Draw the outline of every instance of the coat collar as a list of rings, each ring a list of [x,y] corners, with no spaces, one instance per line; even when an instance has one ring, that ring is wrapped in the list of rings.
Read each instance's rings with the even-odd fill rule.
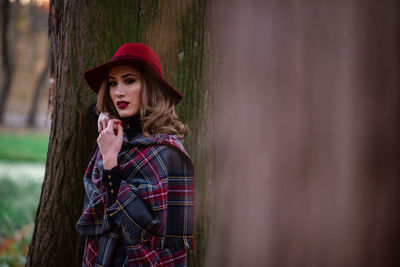
[[[143,134],[142,127],[140,119],[140,114],[138,114],[128,118],[123,118],[121,119],[123,126],[124,134],[122,147],[123,146],[131,147],[136,146],[165,145],[172,146],[183,152],[187,158],[191,159],[190,158],[182,143],[184,142],[173,135],[163,134],[156,134],[149,136],[144,136]]]
[[[183,140],[178,139],[177,137],[173,135],[163,134],[157,134],[149,136],[145,136],[142,134],[137,135],[136,137],[132,139],[128,139],[127,135],[125,134],[124,134],[122,146],[122,149],[129,149],[129,147],[140,146],[163,145],[171,146],[181,151],[190,161],[190,157],[185,149],[183,145]]]

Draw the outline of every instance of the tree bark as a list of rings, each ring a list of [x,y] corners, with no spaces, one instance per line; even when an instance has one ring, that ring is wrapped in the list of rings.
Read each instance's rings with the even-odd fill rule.
[[[204,205],[209,197],[205,189],[211,180],[210,169],[210,146],[201,142],[207,138],[209,131],[202,126],[209,113],[210,86],[202,81],[203,65],[207,58],[205,47],[207,47],[205,11],[206,6],[204,1],[177,1],[171,2],[161,1],[69,1],[53,0],[50,5],[49,23],[52,60],[51,71],[55,76],[54,108],[44,182],[39,206],[36,217],[33,237],[27,258],[27,266],[81,266],[83,238],[78,235],[74,227],[82,209],[84,192],[82,179],[97,136],[96,119],[89,111],[89,107],[96,97],[84,83],[82,71],[109,60],[115,52],[125,42],[141,42],[149,45],[159,54],[165,77],[184,94],[184,98],[178,109],[179,116],[192,129],[185,143],[185,147],[193,158],[197,172],[196,179],[196,243],[198,250],[190,255],[189,266],[203,266],[207,230],[204,224],[207,218],[203,214]]]

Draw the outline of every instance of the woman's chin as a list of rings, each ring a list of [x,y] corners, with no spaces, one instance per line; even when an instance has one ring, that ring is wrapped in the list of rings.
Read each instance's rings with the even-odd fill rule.
[[[121,110],[117,110],[120,118],[128,118],[133,116],[137,114],[139,112],[135,111]]]

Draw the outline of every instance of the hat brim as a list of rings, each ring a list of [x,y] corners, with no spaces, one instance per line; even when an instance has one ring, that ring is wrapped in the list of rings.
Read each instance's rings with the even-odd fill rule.
[[[137,68],[142,71],[146,71],[148,73],[159,82],[160,82],[167,91],[168,94],[175,99],[175,104],[178,104],[182,98],[182,95],[161,76],[155,68],[146,62],[140,59],[128,58],[129,59],[112,60],[110,61],[87,70],[83,72],[84,77],[89,87],[90,87],[97,95],[104,80],[108,75],[109,72],[112,67],[120,65],[129,65],[133,67]]]

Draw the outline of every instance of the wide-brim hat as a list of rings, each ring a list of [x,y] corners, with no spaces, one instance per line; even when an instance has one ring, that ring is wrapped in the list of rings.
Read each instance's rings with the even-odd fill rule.
[[[168,94],[175,99],[177,105],[182,98],[182,95],[172,86],[166,81],[162,75],[161,65],[160,60],[156,53],[147,45],[136,43],[128,43],[121,46],[110,61],[87,70],[83,72],[86,81],[89,86],[97,95],[103,82],[108,75],[111,68],[118,65],[130,65],[148,73],[152,77],[159,81],[167,91]]]

